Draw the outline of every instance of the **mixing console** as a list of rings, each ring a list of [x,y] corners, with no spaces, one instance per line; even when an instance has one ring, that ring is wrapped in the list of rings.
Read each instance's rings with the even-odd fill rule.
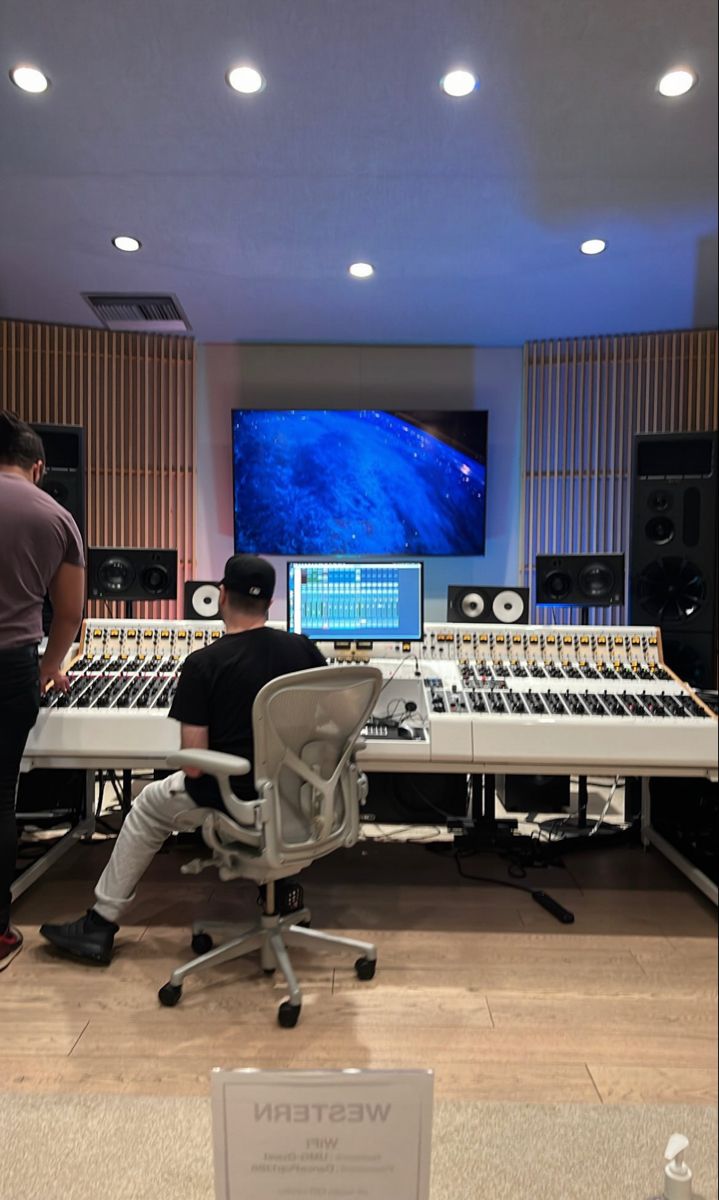
[[[55,695],[52,691],[43,698],[43,707],[62,709],[169,709],[174,693],[178,671],[186,654],[203,647],[222,636],[223,629],[220,623],[190,626],[179,623],[121,622],[91,622],[84,632],[81,653],[68,672],[71,683],[68,693]]]
[[[716,773],[716,717],[662,663],[659,635],[654,628],[427,625],[421,643],[319,643],[331,663],[367,662],[382,669],[385,680],[373,718],[366,731],[365,763],[378,769],[453,769],[533,771],[554,768],[630,773]],[[34,765],[52,765],[71,758],[103,765],[158,765],[179,743],[179,727],[166,717],[184,657],[223,635],[221,622],[86,621],[79,653],[69,668],[71,687],[67,695],[48,694],[25,753]]]

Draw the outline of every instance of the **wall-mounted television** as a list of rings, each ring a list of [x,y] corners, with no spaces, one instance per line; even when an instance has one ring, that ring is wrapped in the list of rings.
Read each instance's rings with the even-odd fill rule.
[[[449,411],[388,412],[381,410],[237,410],[232,411],[232,431],[235,551],[292,557],[361,556],[419,557],[483,555],[485,550],[487,417],[486,411]]]

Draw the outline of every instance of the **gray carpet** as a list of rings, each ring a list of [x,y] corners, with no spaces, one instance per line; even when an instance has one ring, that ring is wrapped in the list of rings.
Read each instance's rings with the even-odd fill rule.
[[[670,1133],[683,1131],[693,1143],[688,1159],[694,1171],[695,1200],[717,1200],[717,1110],[684,1106],[545,1105],[467,1102],[438,1102],[434,1119],[432,1200],[646,1200],[661,1193],[663,1152]],[[0,1094],[0,1114],[5,1146],[0,1174],[0,1197],[5,1200],[214,1200],[209,1101],[203,1099],[120,1096],[18,1095]]]

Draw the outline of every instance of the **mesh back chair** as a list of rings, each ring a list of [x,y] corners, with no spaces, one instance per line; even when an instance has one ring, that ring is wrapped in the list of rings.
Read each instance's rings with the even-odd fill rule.
[[[216,752],[188,750],[173,754],[167,759],[169,768],[195,767],[216,777],[226,811],[199,808],[188,814],[188,824],[201,825],[204,840],[211,849],[213,858],[188,864],[183,870],[192,873],[215,865],[223,882],[242,876],[264,886],[262,914],[253,927],[234,931],[231,939],[213,949],[213,934],[228,929],[227,923],[197,922],[193,927],[192,949],[200,956],[175,970],[159,993],[160,1002],[170,1007],[180,1000],[183,981],[187,975],[259,950],[262,968],[270,974],[279,966],[290,993],[277,1012],[280,1025],[295,1026],[301,1010],[301,992],[288,955],[287,945],[313,942],[345,947],[360,953],[354,965],[360,979],[373,978],[376,962],[376,946],[308,929],[311,914],[305,907],[282,916],[277,910],[275,885],[333,850],[356,843],[359,831],[359,805],[367,795],[367,782],[354,761],[360,735],[376,704],[382,681],[381,672],[372,667],[348,666],[311,669],[276,678],[260,689],[253,706],[256,800],[240,801],[231,790],[230,777],[248,773],[251,765],[244,759]]]

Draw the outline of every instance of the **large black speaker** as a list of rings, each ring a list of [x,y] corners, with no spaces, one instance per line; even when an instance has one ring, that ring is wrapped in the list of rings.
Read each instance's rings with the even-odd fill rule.
[[[630,620],[635,624],[651,624],[661,627],[665,662],[682,678],[696,686],[712,686],[716,680],[717,596],[717,432],[676,434],[637,434],[634,438],[630,559]]]
[[[85,538],[85,453],[84,428],[80,426],[48,424],[33,424],[32,427],[42,440],[45,454],[45,468],[41,487],[63,507],[71,513],[77,525],[84,544]],[[43,631],[47,635],[51,626],[53,611],[49,596],[45,595],[42,617]]]
[[[88,597],[93,599],[133,601],[142,600],[172,600],[176,598],[177,584],[177,551],[172,549],[103,548],[88,548]]]
[[[510,624],[528,622],[528,608],[529,594],[528,589],[519,587],[492,587],[481,585],[449,585],[447,593],[447,622],[495,623]]]
[[[695,778],[653,778],[649,780],[651,826],[715,884],[719,884],[719,790],[716,782]]]
[[[217,582],[192,580],[184,583],[184,608],[183,615],[185,620],[219,620],[219,586]]]
[[[624,604],[624,554],[574,554],[561,556],[545,555],[536,555],[536,604],[541,605],[568,605],[584,607],[603,607]]]
[[[84,541],[85,535],[85,471],[84,430],[81,426],[33,424],[32,428],[42,438],[45,454],[45,469],[41,487],[73,516]]]

